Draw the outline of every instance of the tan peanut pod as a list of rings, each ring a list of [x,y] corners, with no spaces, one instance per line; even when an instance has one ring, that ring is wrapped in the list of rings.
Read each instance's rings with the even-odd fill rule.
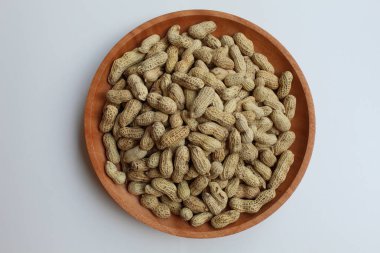
[[[224,78],[228,75],[228,71],[224,69],[219,67],[216,67],[214,68],[209,72],[213,73],[218,80],[224,80]]]
[[[168,40],[170,43],[171,44],[179,48],[187,48],[191,46],[193,42],[192,39],[186,36],[182,36],[179,34],[180,30],[180,26],[178,25],[174,25],[168,30],[167,37],[168,35]]]
[[[131,165],[130,169],[132,170],[141,171],[148,171],[149,169],[149,168],[146,163],[147,161],[147,159],[143,158],[145,159],[138,160],[131,162],[130,167]]]
[[[240,179],[235,177],[233,179],[229,180],[229,181],[225,189],[225,191],[227,195],[228,198],[234,197],[236,194],[240,183]]]
[[[198,123],[196,119],[192,118],[191,118],[189,114],[190,114],[187,110],[183,110],[181,113],[181,116],[183,120],[187,125],[190,129],[192,131],[196,131],[197,129]]]
[[[266,165],[260,161],[259,160],[255,160],[253,164],[255,171],[256,171],[267,181],[271,178],[272,174],[272,170]]]
[[[138,171],[130,170],[126,172],[128,180],[138,182],[142,182],[147,183],[151,180],[150,179],[143,171]]]
[[[156,68],[149,70],[145,72],[144,71],[143,77],[145,82],[148,88],[148,83],[152,83],[159,79],[160,75],[161,77],[164,72],[163,72],[160,67],[156,67]]]
[[[223,228],[235,222],[239,219],[240,215],[240,212],[235,210],[230,210],[223,213],[219,214],[211,219],[211,224],[214,228],[219,229]]]
[[[223,90],[220,94],[221,99],[225,101],[231,100],[232,99],[236,97],[240,91],[242,87],[240,86],[232,86],[234,87],[227,88]]]
[[[231,74],[227,75],[224,79],[224,82],[227,87],[240,86],[244,87],[247,91],[250,91],[254,89],[255,85],[254,81],[244,76],[244,73],[233,73],[235,74]]]
[[[227,186],[228,182],[228,180],[220,181],[219,179],[219,183],[215,181],[209,183],[209,187],[211,195],[225,208],[227,204],[228,200],[228,198],[226,192],[221,189],[224,188]]]
[[[278,139],[277,141],[272,148],[274,155],[279,155],[286,150],[288,150],[295,140],[296,137],[294,132],[292,131],[287,131],[280,134]]]
[[[255,81],[256,87],[264,87],[265,85],[265,79],[261,77],[257,77],[257,76],[256,74],[255,76]],[[260,70],[256,70],[256,73],[257,75],[257,72]]]
[[[270,117],[273,122],[274,125],[279,131],[284,132],[290,130],[291,124],[291,123],[288,117],[280,111],[276,110],[275,110],[271,113]]]
[[[171,150],[172,149],[166,149],[161,153],[159,165],[159,170],[163,177],[166,178],[170,178],[173,172],[174,167],[173,162],[173,154]]]
[[[226,102],[224,106],[224,111],[228,113],[232,113],[236,111],[238,101],[241,99],[237,98],[234,98],[234,99],[227,101]]]
[[[177,72],[175,72],[172,76],[172,78],[173,82],[177,83],[185,89],[196,90],[203,88],[204,84],[204,82],[199,78],[187,75],[188,74]]]
[[[215,161],[222,162],[225,158],[227,154],[227,153],[224,147],[221,148],[216,150],[212,153],[212,159]]]
[[[289,95],[284,98],[283,102],[285,110],[285,114],[291,121],[294,118],[296,109],[296,99],[293,95]]]
[[[168,58],[166,62],[166,66],[165,67],[166,73],[170,73],[169,74],[173,72],[176,64],[178,62],[179,56],[179,51],[177,46],[172,45],[170,46],[169,46],[166,52],[168,56]]]
[[[265,82],[265,86],[273,90],[277,89],[279,87],[278,78],[277,76],[270,72],[264,70],[260,70],[256,72],[256,78],[263,78]]]
[[[257,127],[256,128],[259,133],[260,132],[264,132],[264,133],[271,129],[273,126],[273,122],[267,117],[262,117],[262,118],[254,120],[254,122],[251,126]],[[254,132],[255,134],[255,131]]]
[[[257,102],[261,102],[270,101],[273,103],[277,101],[279,101],[277,96],[274,91],[266,87],[262,86],[259,86],[254,90],[253,95]]]
[[[171,213],[172,213],[178,216],[180,213],[182,207],[181,203],[170,200],[167,196],[164,195],[160,197],[161,202],[169,207]]]
[[[128,101],[132,99],[133,97],[130,91],[128,90],[117,90],[111,89],[113,90],[109,90],[106,95],[107,101],[114,104],[120,104]],[[118,84],[120,82],[119,80]]]
[[[155,143],[151,136],[151,127],[147,127],[145,130],[144,134],[141,139],[139,145],[142,150],[146,150],[146,151],[150,150],[154,147]]]
[[[168,96],[176,103],[178,110],[183,110],[185,105],[185,97],[184,93],[182,89],[178,84],[174,83],[172,83],[168,88]]]
[[[231,70],[235,68],[234,62],[230,57],[229,59],[228,54],[229,48],[226,46],[222,47],[221,47],[214,50],[212,58],[212,62],[213,62],[215,66],[228,70]]]
[[[239,132],[236,128],[232,128],[232,129],[229,135],[229,148],[230,152],[235,153],[240,152],[240,151],[242,147],[241,137]]]
[[[236,176],[245,183],[250,186],[257,187],[261,185],[261,183],[259,179],[249,168],[245,166],[243,161],[241,160],[240,160],[235,173]]]
[[[235,197],[240,198],[248,199],[252,199],[256,197],[260,192],[260,188],[258,187],[254,187],[243,184],[240,184],[235,195]]]
[[[191,156],[191,159],[195,169],[200,175],[208,175],[211,168],[211,164],[204,152],[200,147],[194,146],[190,146],[189,148]]]
[[[217,180],[212,181],[216,183],[220,186],[221,189],[225,189],[229,182],[229,180],[215,179]]]
[[[189,55],[193,55],[193,52],[198,49],[202,47],[202,42],[199,40],[197,39],[193,41],[191,46],[189,47],[185,50],[184,51],[181,56],[183,60],[185,57],[186,59]]]
[[[196,60],[194,64],[194,67],[199,68],[203,70],[208,72],[209,70],[207,65],[201,60]]]
[[[204,115],[205,115],[205,117],[212,121],[213,121],[223,126],[228,128],[235,124],[235,118],[231,113],[227,113],[220,110],[214,106],[212,106],[207,108]]]
[[[265,179],[254,169],[253,165],[247,165],[248,168],[259,178],[260,182],[260,189],[265,189],[267,188],[267,184]]]
[[[103,144],[105,148],[106,152],[106,156],[109,161],[115,164],[118,164],[120,161],[120,156],[117,147],[116,142],[114,138],[111,133],[107,133],[103,135]]]
[[[140,63],[141,62],[137,63],[129,67],[123,72],[123,76],[126,78],[130,75],[134,74],[138,74],[138,68],[140,64]]]
[[[268,189],[270,190],[265,190],[260,193],[255,200],[245,200],[237,198],[232,198],[229,202],[229,204],[231,208],[240,212],[255,213],[256,213],[260,210],[262,206],[266,204],[276,197],[276,193],[274,189]]]
[[[196,132],[191,132],[188,136],[188,140],[193,144],[201,147],[204,151],[208,152],[212,152],[222,147],[222,145],[220,141],[214,138],[204,134]]]
[[[180,127],[172,129],[168,131],[162,136],[160,141],[161,147],[162,149],[173,146],[177,144],[188,136],[190,132],[190,130],[188,126],[180,126]]]
[[[112,85],[117,83],[121,77],[124,71],[129,67],[142,61],[144,60],[145,54],[141,53],[136,49],[135,50],[124,53],[124,55],[113,62],[110,73],[108,77],[108,82]]]
[[[216,93],[215,92],[214,98],[212,104],[212,106],[216,107],[218,110],[223,111],[224,111],[224,105],[222,100],[218,94]]]
[[[279,99],[282,99],[286,97],[289,93],[291,89],[292,79],[293,81],[293,76],[291,72],[290,71],[286,71],[282,73],[279,79],[279,87],[277,91],[277,95]]]
[[[210,175],[209,178],[212,179],[216,179],[223,171],[223,167],[222,163],[218,161],[215,161],[211,163]]]
[[[256,147],[251,143],[243,143],[242,146],[242,148],[239,154],[242,160],[252,164],[254,161],[258,156],[258,151]]]
[[[158,42],[153,45],[147,53],[145,59],[150,58],[154,55],[159,52],[161,52],[165,51],[168,47],[169,45],[167,37],[164,37]]]
[[[251,93],[246,90],[242,89],[242,91],[241,89],[237,96],[237,98],[241,100],[248,97],[250,94]]]
[[[121,78],[123,79],[121,79],[114,84],[111,89],[112,90],[124,90],[125,86],[126,86],[126,82],[125,79]]]
[[[185,207],[183,208],[182,208],[180,212],[180,216],[183,220],[187,221],[191,220],[192,216],[193,218],[193,213],[189,208]]]
[[[224,161],[223,164],[224,169],[222,175],[221,173],[220,177],[222,180],[231,179],[235,173],[239,160],[239,154],[237,153],[232,153],[227,156]]]
[[[228,129],[219,125],[219,124],[212,122],[207,122],[198,125],[198,129],[201,133],[215,137],[216,139],[220,141],[224,141],[227,138],[228,134]]]
[[[177,194],[179,198],[183,201],[184,201],[190,197],[191,196],[190,194],[191,192],[188,184],[187,181],[180,181],[182,182],[178,183],[177,190]]]
[[[170,217],[171,215],[170,209],[166,204],[160,203],[155,207],[155,208],[151,210],[155,216],[156,216],[162,219],[166,219]]]
[[[183,57],[182,55],[182,59],[179,61],[177,63],[174,70],[176,72],[183,73],[187,73],[191,67],[194,63],[195,59],[193,55],[191,54],[190,54]]]
[[[229,47],[235,44],[234,40],[231,36],[227,35],[222,35],[220,39],[222,46],[227,46]]]
[[[139,160],[145,157],[147,153],[147,151],[146,150],[142,150],[139,146],[137,146],[133,148],[128,150],[124,153],[123,161],[126,163],[129,163],[133,161]]]
[[[242,105],[244,110],[249,111],[253,111],[255,113],[255,117],[258,119],[264,117],[265,113],[263,109],[255,104],[255,103],[248,101],[250,102],[246,102]]]
[[[155,122],[160,122],[164,123],[167,122],[169,116],[161,112],[147,111],[149,112],[145,112],[139,115],[135,118],[135,123],[139,126],[147,126],[151,125]]]
[[[114,183],[119,184],[124,184],[126,181],[126,175],[123,171],[119,171],[114,163],[110,162],[111,161],[106,161],[105,167],[105,171],[108,177],[110,177]]]
[[[170,182],[170,181],[163,178],[153,178],[151,182],[151,186],[155,189],[161,192],[167,196],[172,200],[175,201],[180,202],[180,201],[177,195],[177,188],[174,183]]]
[[[152,124],[152,131],[151,135],[152,139],[157,143],[155,144],[159,143],[160,140],[162,136],[165,132],[165,128],[163,124],[160,122],[156,122]]]
[[[159,150],[158,152],[156,152],[150,155],[147,161],[147,166],[152,169],[156,168],[160,165],[159,164],[161,153]]]
[[[157,84],[159,87],[161,91],[162,92],[155,92],[164,96],[168,96],[168,90],[171,83],[172,83],[171,76],[172,75],[168,74],[164,73],[157,81]]]
[[[138,72],[139,74],[143,74],[145,72],[156,68],[161,66],[165,64],[168,58],[168,56],[166,52],[162,51],[163,52],[159,52],[146,59],[142,62],[141,63],[138,68]]]
[[[274,72],[274,68],[272,64],[268,61],[267,57],[262,54],[258,53],[254,53],[252,56],[252,59],[255,64],[261,69],[259,70],[263,70],[273,74]]]
[[[190,191],[192,196],[198,196],[208,185],[209,180],[208,179],[206,176],[198,176],[190,185]]]
[[[120,136],[131,139],[137,140],[141,139],[144,134],[144,129],[137,127],[121,127],[119,131]]]
[[[276,135],[272,134],[268,134],[264,132],[260,131],[254,131],[254,140],[259,143],[266,145],[270,145],[269,146],[273,145],[277,142],[277,138]]]
[[[253,140],[253,132],[251,128],[249,127],[248,122],[244,115],[241,113],[237,113],[239,112],[235,113],[236,122],[235,124],[237,129],[241,134],[241,138],[243,143],[251,143]]]
[[[246,72],[246,64],[243,56],[240,51],[239,47],[236,45],[232,45],[230,48],[229,53],[234,62],[234,67],[236,72],[245,74]]]
[[[246,37],[243,33],[239,32],[234,34],[233,38],[236,44],[239,48],[242,54],[251,57],[254,53],[254,47],[253,42]]]
[[[255,121],[256,117],[256,114],[252,111],[241,111],[241,115],[242,113],[245,117],[249,126],[253,125]]]
[[[145,186],[148,184],[141,182],[130,182],[128,185],[128,192],[132,194],[137,196],[145,193]]]
[[[195,227],[201,226],[202,225],[206,223],[212,219],[213,215],[211,212],[204,212],[194,215],[190,221],[191,225]]]
[[[203,81],[206,86],[210,86],[212,88],[216,90],[214,91],[220,92],[224,89],[226,88],[223,82],[222,81],[217,79],[212,73],[207,70],[197,67],[195,67],[190,70],[189,74],[192,76],[199,78]]]
[[[143,194],[140,199],[140,201],[141,205],[150,210],[158,206],[159,202],[157,197],[149,194]]]
[[[172,181],[176,183],[180,183],[183,179],[184,175],[189,171],[189,166],[190,154],[189,149],[185,146],[182,146],[178,147],[175,154],[174,165],[174,170],[172,176]]]
[[[221,43],[220,40],[211,34],[208,34],[202,41],[205,45],[213,49],[215,49],[221,47]]]
[[[121,150],[126,151],[136,146],[138,142],[136,141],[138,140],[135,140],[127,138],[120,138],[117,142],[117,147]]]
[[[203,115],[207,108],[213,101],[215,93],[214,89],[210,87],[206,86],[200,90],[200,91],[195,99],[190,111],[190,116],[194,118],[197,118]]]
[[[145,172],[145,175],[150,179],[159,178],[163,177],[162,176],[158,169],[154,168],[155,169],[150,169],[149,171]]]
[[[211,194],[207,192],[203,192],[202,195],[203,202],[206,204],[209,210],[212,214],[216,215],[222,212],[222,211],[226,206],[218,202]]]
[[[188,208],[194,213],[198,213],[207,212],[208,210],[207,206],[203,202],[202,200],[197,197],[190,195],[187,199],[183,200],[183,204]]]
[[[271,167],[276,163],[277,159],[274,153],[270,150],[265,150],[261,152],[260,153],[260,161],[264,164],[269,167]],[[275,145],[280,141],[278,140],[276,144]]]
[[[124,109],[121,113],[119,120],[120,127],[121,126],[127,126],[131,123],[132,123],[135,118],[138,114],[142,107],[142,106],[141,102],[135,99],[130,99],[132,100],[127,101],[124,107]]]
[[[284,182],[288,172],[290,168],[294,161],[294,154],[289,150],[285,150],[281,155],[277,163],[276,169],[274,170],[271,178],[270,179],[268,186],[269,188],[274,190],[278,188],[282,182]]]
[[[266,117],[270,115],[273,111],[272,107],[270,106],[265,105],[265,106],[260,107],[263,111],[264,113],[264,117]],[[279,103],[282,107],[283,108],[282,104],[279,101],[278,105]],[[268,101],[264,101],[264,104],[268,104],[266,102]],[[279,108],[281,111],[280,107],[277,107],[273,109]]]
[[[152,107],[166,114],[174,114],[176,111],[177,110],[177,106],[175,102],[171,98],[163,96],[157,93],[149,93],[147,97],[147,101],[151,107]]]
[[[152,187],[151,185],[147,184],[146,185],[144,189],[145,193],[148,194],[152,195],[156,197],[160,197],[164,195],[163,194]]]
[[[189,27],[188,32],[190,36],[196,39],[201,39],[205,38],[208,34],[210,34],[216,30],[216,26],[215,22],[211,21],[205,21],[191,26]]]
[[[251,59],[247,56],[244,56],[244,58],[246,65],[246,71],[245,76],[250,80],[254,80],[255,78],[256,73],[259,69],[259,67],[253,63]]]
[[[138,47],[139,52],[146,54],[150,49],[153,45],[160,41],[160,36],[158,34],[154,34],[150,36],[143,40],[139,48]]]
[[[107,105],[106,105],[103,111],[103,114],[101,122],[100,121],[99,129],[104,133],[111,131],[111,130],[114,126],[116,117],[117,117],[118,112],[118,108],[115,106],[111,104]]]
[[[171,128],[175,128],[179,127],[183,125],[183,119],[182,119],[180,111],[177,111],[177,112],[171,115],[169,119],[169,121]]]
[[[186,109],[190,110],[191,107],[196,96],[197,96],[197,92],[194,90],[184,89],[183,92],[184,90],[185,101],[185,105]]]
[[[210,48],[206,46],[202,46],[201,48],[197,49],[193,52],[195,59],[201,60],[206,64],[210,64],[212,60],[213,56],[213,49]]]

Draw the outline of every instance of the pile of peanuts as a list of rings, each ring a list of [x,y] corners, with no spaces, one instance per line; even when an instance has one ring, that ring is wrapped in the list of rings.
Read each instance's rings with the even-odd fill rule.
[[[295,116],[296,98],[289,94],[293,77],[291,72],[285,71],[277,77],[273,66],[263,54],[254,51],[253,42],[240,32],[232,36],[224,35],[218,38],[211,34],[217,29],[214,21],[206,21],[190,26],[187,32],[180,33],[180,25],[171,26],[164,38],[154,34],[142,41],[140,47],[128,52],[113,62],[108,81],[112,87],[106,94],[107,101],[104,107],[100,128],[107,157],[105,172],[117,184],[126,184],[129,193],[140,196],[140,203],[159,218],[168,218],[173,214],[178,215],[195,227],[210,222],[214,228],[222,228],[238,220],[241,212],[255,213],[275,197],[277,188],[284,180],[294,160],[294,155],[289,149],[295,139],[295,134],[291,129],[291,119]]]

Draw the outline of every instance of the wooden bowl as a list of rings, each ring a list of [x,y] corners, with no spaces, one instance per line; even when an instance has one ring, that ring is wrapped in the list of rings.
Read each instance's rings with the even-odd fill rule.
[[[278,41],[265,31],[252,23],[237,16],[221,12],[205,10],[188,10],[167,14],[153,19],[141,25],[122,38],[111,50],[100,65],[93,79],[88,95],[85,108],[84,125],[84,131],[87,148],[93,169],[104,187],[110,195],[125,211],[138,220],[160,231],[179,236],[197,238],[209,238],[225,236],[245,230],[264,220],[280,207],[292,194],[300,182],[307,168],[313,148],[315,133],[315,119],[313,103],[309,88],[302,72],[293,58],[289,53]],[[219,36],[225,34],[232,35],[237,32],[242,32],[254,42],[255,50],[266,55],[275,68],[277,74],[289,69],[294,75],[293,86],[291,92],[297,99],[297,111],[292,123],[292,129],[296,134],[296,140],[291,149],[295,155],[295,160],[284,183],[278,188],[276,198],[266,205],[257,214],[242,214],[237,222],[219,230],[214,229],[208,224],[195,228],[190,225],[179,217],[174,215],[168,219],[160,219],[156,217],[148,210],[139,204],[139,198],[129,193],[125,186],[115,185],[107,176],[104,171],[104,165],[106,160],[104,148],[102,142],[102,134],[97,127],[101,119],[103,106],[106,100],[105,95],[110,88],[107,82],[107,78],[113,61],[118,58],[125,52],[137,47],[142,40],[148,36],[156,33],[163,36],[172,25],[179,24],[184,32],[190,25],[207,20],[215,21],[218,27],[213,35]]]

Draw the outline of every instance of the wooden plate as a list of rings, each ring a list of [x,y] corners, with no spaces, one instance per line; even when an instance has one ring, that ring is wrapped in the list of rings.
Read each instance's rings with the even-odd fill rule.
[[[313,103],[309,88],[302,72],[293,58],[289,53],[276,39],[259,27],[248,21],[233,15],[221,12],[205,10],[188,10],[167,14],[153,19],[136,28],[121,39],[111,50],[100,65],[93,79],[88,95],[85,108],[84,125],[84,131],[87,148],[93,169],[104,187],[110,195],[125,211],[138,220],[160,231],[183,237],[204,238],[220,237],[236,233],[251,227],[267,218],[275,211],[288,199],[302,179],[310,160],[314,142],[315,132],[315,119]],[[291,92],[297,99],[297,109],[295,117],[292,122],[292,129],[296,134],[296,140],[291,149],[295,155],[295,161],[290,170],[286,180],[278,189],[276,198],[266,205],[256,214],[242,214],[237,222],[219,230],[215,230],[208,224],[195,228],[174,215],[166,220],[157,218],[148,210],[140,205],[137,197],[128,193],[125,186],[117,186],[105,175],[104,166],[106,159],[102,141],[102,134],[98,128],[102,113],[102,109],[105,102],[105,95],[110,87],[106,81],[113,61],[118,58],[125,52],[137,47],[142,40],[148,36],[155,33],[163,36],[171,25],[177,24],[181,26],[182,31],[186,30],[190,25],[207,20],[213,20],[219,26],[213,35],[219,36],[225,34],[232,35],[237,32],[242,32],[254,42],[255,50],[267,56],[276,69],[276,75],[288,69],[294,74],[293,86]]]

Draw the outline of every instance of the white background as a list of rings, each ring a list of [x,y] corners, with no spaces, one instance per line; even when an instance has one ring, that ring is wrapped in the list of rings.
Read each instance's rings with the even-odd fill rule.
[[[218,1],[125,1],[73,1],[22,1],[0,0],[0,159],[1,163],[0,190],[0,252],[166,252],[284,252],[379,252],[380,216],[380,167],[379,162],[380,96],[380,27],[379,4],[374,1]],[[225,238],[202,240],[179,238],[156,231],[134,220],[113,202],[100,185],[90,167],[83,141],[82,122],[85,99],[91,80],[99,64],[110,48],[125,34],[143,22],[162,14],[174,11],[193,8],[213,9],[229,12],[254,22],[272,34],[290,51],[301,67],[309,83],[315,102],[317,129],[314,153],[305,177],[295,193],[280,210],[262,223],[248,230]]]

